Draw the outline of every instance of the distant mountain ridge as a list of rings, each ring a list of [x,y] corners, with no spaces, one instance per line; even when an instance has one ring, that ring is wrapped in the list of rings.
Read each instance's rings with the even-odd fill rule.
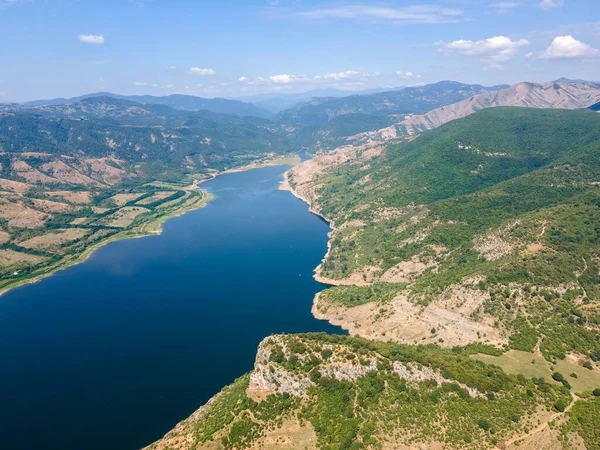
[[[540,83],[523,82],[499,91],[480,94],[452,104],[434,109],[424,114],[414,115],[388,127],[372,132],[360,133],[349,140],[353,142],[387,140],[406,135],[410,135],[434,128],[451,121],[465,117],[483,109],[502,106],[510,106],[552,109],[576,109],[587,108],[600,102],[600,85],[586,82],[548,82]]]
[[[358,91],[350,91],[333,88],[321,89],[317,89],[305,92],[295,93],[266,93],[233,98],[246,103],[250,103],[274,113],[278,113],[284,110],[310,101],[315,98],[338,98],[356,95],[367,95],[381,92],[398,91],[405,89],[407,86],[399,86],[395,87],[384,87]]]
[[[228,114],[242,116],[253,116],[265,118],[272,117],[272,113],[255,105],[237,100],[233,100],[221,98],[215,98],[209,99],[189,95],[175,94],[164,96],[140,95],[123,95],[104,92],[99,92],[71,98],[59,98],[47,100],[38,100],[23,103],[26,106],[52,106],[76,103],[90,98],[107,97],[135,102],[145,104],[156,104],[168,106],[177,109],[188,110],[192,111],[205,110],[223,114]]]
[[[503,85],[487,87],[476,84],[468,84],[452,81],[442,81],[437,83],[414,87],[408,87],[399,91],[387,91],[373,94],[361,95],[355,95],[339,98],[315,98],[308,102],[285,110],[278,114],[277,119],[282,122],[297,126],[310,126],[322,124],[337,116],[349,114],[404,115],[414,113],[424,113],[440,106],[450,104],[478,94],[492,92],[509,86]]]

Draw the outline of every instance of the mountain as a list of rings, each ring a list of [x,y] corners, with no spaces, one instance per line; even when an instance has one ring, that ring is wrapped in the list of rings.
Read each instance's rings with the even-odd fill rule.
[[[191,111],[204,110],[225,114],[244,116],[253,116],[267,118],[273,116],[270,112],[254,105],[236,100],[232,100],[221,98],[217,98],[209,99],[187,95],[175,94],[161,97],[148,95],[121,95],[103,92],[99,92],[71,98],[59,98],[48,100],[40,100],[27,102],[23,105],[30,106],[52,106],[76,103],[86,99],[98,97],[107,97],[135,102],[145,104],[156,104],[169,106],[176,109],[191,110]]]
[[[242,97],[236,99],[247,103],[251,103],[261,108],[268,110],[273,113],[277,113],[285,109],[289,108],[298,104],[307,102],[315,98],[319,98],[326,97],[331,98],[362,94],[369,94],[387,91],[396,91],[404,89],[404,87],[396,87],[392,88],[377,88],[361,91],[353,91],[341,90],[333,88],[323,89],[318,89],[300,93],[268,93]]]
[[[596,81],[592,81],[580,79],[570,79],[565,77],[561,77],[553,81],[561,83],[565,82],[568,83],[577,83],[596,84],[600,84],[600,82]]]
[[[325,123],[334,117],[349,114],[404,115],[415,113],[423,113],[443,105],[454,103],[477,94],[490,92],[503,86],[486,87],[479,85],[470,85],[452,81],[444,81],[424,86],[406,88],[399,91],[390,91],[364,95],[355,95],[339,98],[314,98],[310,101],[285,110],[279,113],[277,117],[279,121],[293,126],[300,127],[319,125]]]
[[[377,131],[363,133],[352,138],[352,142],[363,142],[373,140],[384,140],[414,134],[472,114],[482,109],[503,106],[512,106],[536,108],[549,108],[572,109],[586,108],[600,101],[600,85],[587,83],[557,82],[535,83],[523,82],[499,91],[480,94],[453,104],[440,107],[423,114],[411,116],[391,126]]]
[[[109,156],[157,170],[185,173],[215,169],[221,170],[230,165],[242,165],[261,155],[270,153],[283,154],[291,152],[294,147],[270,121],[254,117],[243,117],[204,111],[186,111],[174,109],[164,105],[142,104],[110,97],[90,97],[75,103],[31,107],[10,105],[0,108],[0,144],[8,154],[31,151],[80,157],[100,157]]]

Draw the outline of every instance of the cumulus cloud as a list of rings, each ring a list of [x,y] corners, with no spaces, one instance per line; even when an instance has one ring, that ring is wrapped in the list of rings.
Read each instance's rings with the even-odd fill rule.
[[[205,76],[215,75],[216,73],[213,69],[209,68],[190,67],[192,68],[189,69],[189,73],[196,75]]]
[[[481,60],[486,63],[491,67],[500,67],[502,63],[507,61],[512,58],[519,49],[530,44],[528,40],[522,39],[514,41],[507,37],[503,36],[497,36],[487,39],[474,41],[470,40],[457,40],[449,43],[443,42],[438,42],[437,44],[442,52],[459,54],[469,56],[479,56]]]
[[[545,51],[538,53],[529,53],[527,56],[534,59],[568,59],[592,57],[598,56],[599,51],[589,45],[574,38],[570,35],[560,36],[555,37]]]
[[[553,8],[562,7],[564,3],[563,0],[542,0],[540,4],[540,7],[544,10],[548,10]]]
[[[97,45],[106,43],[105,42],[105,38],[102,34],[98,35],[87,34],[80,34],[78,37],[79,41],[83,43],[90,44],[97,44]]]
[[[306,81],[306,79],[307,78],[294,75],[286,74],[277,74],[279,75],[275,75],[269,76],[269,80],[274,83],[279,84],[288,84],[301,81]]]
[[[427,24],[450,23],[458,22],[463,13],[462,9],[444,7],[436,5],[415,5],[397,8],[371,5],[367,4],[349,4],[329,8],[319,7],[307,10],[297,10],[285,8],[271,8],[267,10],[267,15],[276,18],[300,18],[310,20],[322,20],[331,19],[384,21],[399,24]]]
[[[402,79],[406,79],[404,80],[410,79],[421,78],[421,75],[417,74],[414,73],[409,71],[405,72],[401,71],[397,71],[396,74],[398,76]]]
[[[248,78],[244,76],[240,76],[238,79],[239,82],[243,82],[248,81]]]

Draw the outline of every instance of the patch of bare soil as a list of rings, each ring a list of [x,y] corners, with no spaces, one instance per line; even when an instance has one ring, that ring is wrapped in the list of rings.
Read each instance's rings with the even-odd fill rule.
[[[136,217],[144,213],[150,211],[146,208],[139,207],[133,206],[125,207],[117,211],[109,216],[105,218],[105,224],[109,226],[125,228],[132,224]]]
[[[76,204],[89,204],[91,201],[91,197],[90,192],[86,191],[49,191],[44,194],[50,197],[62,197],[65,201]]]
[[[20,182],[11,180],[4,179],[0,179],[0,189],[15,193],[22,194],[26,192],[30,187],[25,183]]]
[[[378,276],[381,271],[381,268],[377,266],[364,266],[356,270],[346,278],[338,279],[332,279],[325,276],[322,273],[321,264],[315,270],[314,278],[319,282],[324,284],[340,286],[345,286],[352,285],[363,286],[371,284],[379,278]]]
[[[85,159],[81,161],[79,167],[83,172],[88,174],[93,178],[102,180],[103,183],[110,185],[115,185],[121,183],[125,178],[133,176],[133,174],[129,174],[124,170],[114,166],[119,164],[120,161],[113,158],[103,158],[93,159]]]
[[[11,202],[0,198],[0,217],[7,220],[9,226],[14,227],[34,228],[40,226],[42,226],[49,217],[49,215],[26,206],[19,202]]]
[[[47,175],[32,167],[24,161],[20,160],[13,160],[11,163],[11,167],[14,172],[20,177],[24,178],[29,184],[50,184],[57,183],[58,180]]]
[[[64,183],[81,185],[86,186],[102,186],[102,184],[78,171],[64,162],[59,160],[44,163],[41,167],[41,169],[53,175],[58,180]]]
[[[1,231],[0,229],[0,244],[3,244],[9,241],[10,239],[10,234],[4,231]]]
[[[157,192],[151,196],[141,200],[136,204],[143,205],[144,205],[152,203],[157,201],[162,200],[174,194],[174,192],[172,191],[161,191]]]
[[[68,213],[78,208],[72,205],[65,203],[56,202],[48,200],[36,199],[30,199],[33,203],[35,208],[44,212],[51,213]]]
[[[19,243],[18,245],[25,248],[45,250],[52,249],[58,249],[65,244],[74,240],[80,239],[87,234],[87,230],[76,228],[71,228],[67,229],[62,229],[58,231],[35,237]]]
[[[420,255],[414,255],[410,261],[403,261],[388,270],[381,276],[380,280],[385,282],[400,283],[408,282],[422,274],[425,270],[433,267],[437,267],[437,264],[433,258],[431,258],[425,263],[420,260]]]
[[[480,314],[481,320],[475,320],[471,317],[473,313],[480,310],[487,294],[461,286],[453,286],[425,307],[412,302],[404,295],[400,295],[388,304],[370,303],[353,307],[349,307],[333,305],[322,300],[316,295],[312,310],[316,318],[326,320],[349,331],[353,335],[358,335],[375,340],[392,341],[409,344],[434,343],[447,347],[467,344],[478,341],[486,342],[495,345],[503,344],[506,340],[499,331],[493,327],[493,319]]]
[[[14,268],[16,269],[25,266],[29,266],[38,264],[44,261],[46,258],[40,256],[28,254],[7,249],[3,250],[0,250],[0,267],[5,268]]]
[[[409,445],[399,444],[394,443],[393,440],[389,442],[384,441],[382,446],[382,450],[443,450],[447,447],[442,443],[436,442],[418,443],[414,443]]]
[[[488,260],[496,260],[511,253],[512,253],[514,247],[503,239],[499,234],[491,233],[485,237],[477,238],[474,242],[474,248],[480,255]]]
[[[118,206],[121,206],[142,196],[144,194],[136,193],[120,193],[122,194],[117,194],[109,198]]]
[[[281,425],[266,431],[264,436],[258,439],[250,449],[257,450],[278,450],[282,449],[299,450],[316,450],[317,437],[313,427],[310,423],[305,421],[301,425],[299,419],[295,418],[287,418],[282,421]]]

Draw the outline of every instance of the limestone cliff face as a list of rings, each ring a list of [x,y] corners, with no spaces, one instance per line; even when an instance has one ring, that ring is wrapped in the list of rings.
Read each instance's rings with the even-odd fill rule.
[[[292,349],[294,342],[298,342],[298,338],[291,336],[274,335],[264,339],[259,346],[253,372],[250,374],[249,390],[267,393],[285,393],[299,397],[304,395],[309,388],[315,384],[308,374],[290,370],[278,361],[288,360],[292,357],[296,358],[299,362],[304,363],[310,360],[318,361],[320,356],[308,350],[301,353],[295,353]],[[374,352],[367,357],[363,355],[364,360],[358,365],[354,358],[350,360],[340,356],[352,352],[352,348],[342,345],[325,344],[323,348],[331,351],[331,356],[321,361],[315,366],[320,376],[336,378],[339,382],[343,380],[353,382],[371,372],[377,370],[377,364],[384,358]],[[455,381],[444,378],[439,372],[427,367],[411,363],[402,363],[394,360],[393,370],[403,379],[409,382],[421,383],[428,380],[434,381],[440,386],[444,383],[451,383]],[[458,383],[471,397],[475,398],[481,395],[477,390],[462,383]],[[274,353],[279,354],[280,358],[273,358]]]
[[[586,108],[600,102],[600,85],[586,83],[556,82],[537,83],[523,82],[499,91],[480,94],[450,105],[435,109],[425,114],[409,116],[399,123],[380,130],[361,133],[347,139],[351,142],[356,143],[375,141],[385,141],[401,136],[412,135],[422,131],[438,127],[446,123],[472,114],[482,109],[503,106],[538,108],[569,109],[575,109]],[[395,128],[395,132],[391,132],[390,128]]]

